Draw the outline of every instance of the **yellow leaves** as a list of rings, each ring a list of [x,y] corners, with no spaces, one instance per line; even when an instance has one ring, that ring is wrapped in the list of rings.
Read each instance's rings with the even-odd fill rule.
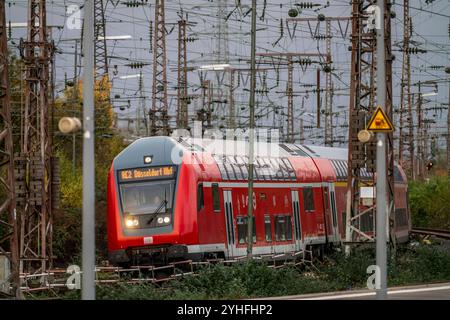
[[[60,161],[61,171],[61,196],[62,206],[66,208],[82,208],[82,177],[80,168],[76,168],[74,172],[73,170],[71,160],[68,159],[66,155],[62,152],[58,152],[57,155]]]
[[[108,76],[107,76],[95,81],[94,98],[96,122],[96,131],[101,133],[110,130],[114,123],[114,112],[110,101],[111,83]],[[56,115],[58,118],[66,116],[75,116],[82,117],[82,107],[84,86],[83,81],[80,80],[75,87],[66,87],[62,98],[56,100],[55,105]]]
[[[101,102],[108,101],[109,99],[110,94],[112,86],[111,81],[110,83],[109,78],[107,75],[100,79],[95,81],[94,94],[94,99],[96,103]],[[78,96],[81,97],[83,96],[83,82],[84,81],[80,80],[77,85],[78,91]]]

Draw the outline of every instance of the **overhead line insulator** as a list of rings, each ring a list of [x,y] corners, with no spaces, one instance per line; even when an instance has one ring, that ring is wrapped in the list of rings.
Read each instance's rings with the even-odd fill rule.
[[[302,9],[313,9],[311,8],[321,6],[320,4],[316,4],[312,2],[301,2],[296,4],[294,4],[298,7]]]

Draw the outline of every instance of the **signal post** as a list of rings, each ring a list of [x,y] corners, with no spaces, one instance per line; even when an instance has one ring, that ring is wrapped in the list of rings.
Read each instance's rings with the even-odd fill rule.
[[[372,117],[368,124],[367,130],[377,133],[376,156],[376,257],[377,271],[379,274],[379,280],[376,287],[378,300],[384,300],[388,298],[387,293],[387,238],[389,205],[387,198],[388,189],[387,186],[387,165],[386,161],[388,154],[387,155],[386,135],[394,130],[393,126],[390,120],[386,115],[386,86],[380,85],[377,89],[377,102],[379,106]],[[379,0],[374,8],[376,23],[376,44],[377,49],[376,53],[377,59],[377,83],[381,84],[385,82],[386,78],[386,74],[385,19],[385,0]]]

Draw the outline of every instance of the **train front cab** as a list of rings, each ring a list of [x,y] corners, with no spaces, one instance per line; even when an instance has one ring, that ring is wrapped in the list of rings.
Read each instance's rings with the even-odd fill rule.
[[[187,253],[186,245],[197,241],[195,228],[191,215],[183,213],[196,209],[189,199],[189,191],[195,189],[195,181],[189,178],[190,173],[188,167],[172,162],[172,152],[176,146],[176,142],[171,139],[160,137],[137,140],[116,157],[111,168],[108,179],[108,232],[109,260],[114,264],[166,262],[166,259],[184,257]]]

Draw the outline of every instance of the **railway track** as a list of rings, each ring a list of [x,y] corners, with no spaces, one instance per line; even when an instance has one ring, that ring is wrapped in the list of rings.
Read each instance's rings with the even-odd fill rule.
[[[196,262],[191,260],[176,262],[163,266],[133,266],[129,268],[111,267],[107,267],[97,266],[95,270],[96,274],[96,283],[104,285],[113,285],[118,283],[135,284],[151,283],[156,285],[186,276],[196,276],[201,269],[217,264],[222,264],[228,266],[246,261],[246,257],[239,257],[231,260],[217,259],[213,259],[202,262]],[[77,266],[72,266],[67,269],[53,269],[42,273],[32,274],[23,274],[20,276],[22,284],[21,289],[23,293],[31,293],[49,290],[61,290],[80,289],[81,279],[82,273]],[[308,250],[297,252],[291,252],[280,254],[272,254],[268,255],[254,256],[252,260],[263,262],[272,268],[283,268],[289,266],[308,266],[314,268],[312,251]]]
[[[428,236],[434,236],[445,239],[450,239],[450,230],[435,229],[427,228],[413,227],[415,228],[412,228],[411,232],[416,234]]]

